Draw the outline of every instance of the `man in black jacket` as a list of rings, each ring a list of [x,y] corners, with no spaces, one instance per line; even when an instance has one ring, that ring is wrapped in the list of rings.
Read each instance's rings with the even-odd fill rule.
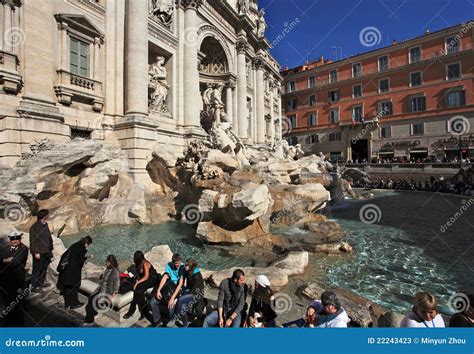
[[[28,247],[22,244],[21,240],[23,233],[16,231],[11,233],[9,237],[10,241],[10,246],[0,245],[0,295],[3,299],[6,307],[0,314],[0,323],[3,323],[7,326],[11,326],[15,327],[24,325],[23,314],[23,302],[27,295],[25,291],[25,276],[26,274],[25,267],[28,255]]]
[[[57,270],[59,274],[57,286],[64,298],[65,308],[73,310],[84,305],[83,303],[79,302],[78,296],[78,292],[81,282],[81,274],[83,266],[86,260],[87,247],[93,242],[90,236],[86,236],[69,247],[61,257]]]
[[[45,279],[47,270],[53,256],[52,252],[53,250],[53,243],[51,233],[48,225],[46,221],[49,213],[48,210],[42,209],[37,213],[37,221],[30,229],[30,251],[33,256],[32,278],[31,291],[34,292],[40,292],[42,288],[46,287],[49,285],[45,283]]]
[[[246,298],[245,291],[245,275],[243,271],[238,269],[233,272],[232,278],[223,280],[220,285],[218,299],[218,310],[213,311],[205,318],[203,327],[215,327],[217,324],[220,327],[240,327],[241,321],[241,313],[244,308]]]

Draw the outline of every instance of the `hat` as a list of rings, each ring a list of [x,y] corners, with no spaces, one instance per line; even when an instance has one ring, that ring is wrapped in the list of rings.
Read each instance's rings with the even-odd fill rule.
[[[14,231],[10,233],[9,238],[11,240],[21,240],[23,233],[18,231]]]
[[[256,281],[259,285],[263,287],[267,287],[271,286],[271,284],[268,278],[264,275],[257,275],[256,277]]]

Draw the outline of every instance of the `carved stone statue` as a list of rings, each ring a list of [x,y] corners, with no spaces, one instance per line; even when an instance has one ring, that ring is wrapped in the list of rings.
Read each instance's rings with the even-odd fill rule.
[[[265,18],[265,13],[264,9],[261,9],[258,16],[257,25],[257,37],[259,38],[263,38],[267,29],[267,24]]]
[[[167,72],[164,66],[165,58],[161,56],[156,56],[156,62],[149,66],[149,89],[150,93],[149,98],[149,107],[151,111],[162,113],[168,113],[167,99],[170,87],[167,81]]]
[[[249,11],[249,0],[238,0],[238,13],[242,15],[243,14],[247,14]]]
[[[165,26],[169,28],[171,25],[173,19],[174,1],[172,0],[149,0],[149,4],[150,14],[154,17],[161,23]]]
[[[226,114],[224,110],[225,105],[222,101],[222,92],[224,87],[221,83],[216,85],[209,85],[207,90],[203,93],[203,100],[207,111],[212,123],[212,127],[220,123],[223,118],[226,118]]]
[[[304,151],[302,149],[301,144],[297,144],[295,147],[296,153],[295,159],[298,160],[304,157],[305,155]]]
[[[228,116],[224,110],[225,106],[222,100],[222,92],[225,85],[219,84],[214,85],[210,84],[203,94],[203,100],[207,117],[210,121],[206,130],[209,133],[211,144],[225,153],[229,153],[237,157],[237,158],[242,165],[249,165],[249,162],[246,156],[244,145],[240,139],[233,130],[232,123],[228,120]]]

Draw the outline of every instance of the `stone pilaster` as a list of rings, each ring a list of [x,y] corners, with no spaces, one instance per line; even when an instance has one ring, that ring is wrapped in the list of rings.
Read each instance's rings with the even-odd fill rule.
[[[123,1],[107,0],[106,5],[106,19],[105,17],[106,39],[104,48],[105,54],[105,60],[107,64],[105,67],[105,74],[103,78],[105,90],[105,114],[111,117],[124,116],[124,62],[122,58],[124,58],[125,22],[125,4]]]
[[[234,89],[236,85],[235,80],[231,79],[226,84],[226,112],[228,120],[232,122],[234,130],[237,131],[238,127],[238,124],[237,117],[234,116],[233,111],[233,105],[234,107],[233,101]]]
[[[200,124],[200,112],[199,110],[201,97],[199,87],[198,54],[198,18],[197,11],[203,0],[181,0],[181,4],[184,9],[184,20],[185,24],[184,37],[184,46],[183,50],[184,60],[183,76],[184,84],[184,125],[186,132],[189,137],[198,136],[204,133]]]
[[[264,86],[264,77],[265,63],[262,57],[257,57],[254,62],[256,73],[256,125],[257,129],[256,142],[258,145],[262,145],[266,143],[265,135],[266,131],[265,126],[265,104],[264,97],[265,93]]]
[[[274,125],[275,116],[274,112],[275,112],[274,106],[276,85],[273,79],[271,77],[269,82],[270,98],[270,115],[271,119],[269,125],[270,123],[270,140],[272,145],[274,144],[275,140],[275,123]]]
[[[156,143],[158,123],[149,119],[148,113],[148,0],[127,0],[125,14],[125,73],[125,116],[115,122],[114,131],[124,151],[128,154],[130,173],[135,181],[149,181],[149,176],[146,170],[146,166],[151,159],[151,147]]]
[[[126,14],[125,59],[126,64],[125,73],[125,115],[131,115],[148,116],[148,41],[147,37],[148,29],[148,2],[145,0],[127,0]]]
[[[237,125],[239,137],[244,140],[244,141],[248,139],[248,120],[247,97],[247,86],[246,63],[246,54],[248,47],[247,41],[243,38],[240,38],[236,45],[237,55],[237,110],[238,118],[237,116],[238,123]]]

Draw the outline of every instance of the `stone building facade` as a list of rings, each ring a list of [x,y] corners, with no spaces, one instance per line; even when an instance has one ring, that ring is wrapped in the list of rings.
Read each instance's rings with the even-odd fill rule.
[[[300,143],[305,151],[315,153],[322,152],[333,159],[368,161],[375,159],[423,159],[429,156],[452,159],[460,156],[474,158],[474,77],[472,64],[474,60],[474,20],[434,32],[408,40],[334,62],[324,59],[282,72],[285,78],[284,110],[287,118],[284,128],[285,137],[292,145]]]
[[[220,92],[226,119],[233,123],[233,130],[246,145],[258,148],[270,147],[281,138],[281,78],[278,64],[269,53],[269,44],[264,35],[266,27],[263,10],[258,8],[257,0],[0,0],[0,164],[13,166],[37,139],[46,137],[57,143],[67,142],[77,136],[89,139],[117,139],[129,158],[130,173],[138,179],[146,174],[146,165],[156,144],[171,145],[180,149],[196,138],[205,140],[206,134],[201,124],[202,115],[205,110],[203,96],[207,89],[214,88]]]

